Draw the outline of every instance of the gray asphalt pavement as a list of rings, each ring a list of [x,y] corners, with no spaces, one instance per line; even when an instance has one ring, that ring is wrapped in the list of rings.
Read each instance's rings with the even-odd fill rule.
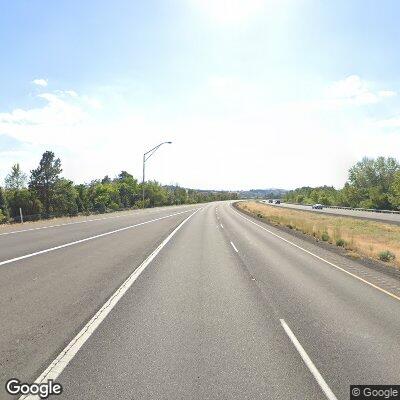
[[[23,232],[0,236],[0,264],[12,258],[27,255],[80,240],[156,219],[158,220],[84,242],[0,266],[0,320],[2,321],[0,333],[0,389],[4,398],[4,382],[10,377],[19,377],[25,381],[34,379],[78,331],[85,322],[93,315],[124,280],[151,252],[175,226],[187,217],[189,210],[195,208],[186,206],[151,210],[129,213],[122,218],[109,218],[85,223]],[[45,225],[39,222],[41,228]],[[37,225],[30,224],[29,228]]]
[[[300,205],[284,203],[279,204],[270,204],[274,206],[282,207],[300,210],[304,210],[319,213],[331,214],[335,215],[352,217],[354,218],[369,219],[389,223],[400,224],[400,214],[394,214],[365,211],[351,210],[346,209],[324,208],[322,210],[314,209],[310,206],[304,205]]]
[[[257,221],[236,211],[228,202],[196,206],[140,211],[126,217],[0,236],[0,262],[12,257],[128,227],[123,230],[0,266],[1,314],[2,327],[0,337],[1,387],[12,376],[31,383],[36,379],[122,283],[169,234],[175,233],[128,289],[57,377],[64,389],[61,399],[349,399],[349,384],[400,384],[400,318],[400,282],[394,277],[372,270]],[[198,207],[202,207],[175,232],[176,228]],[[12,398],[2,392],[0,398]]]

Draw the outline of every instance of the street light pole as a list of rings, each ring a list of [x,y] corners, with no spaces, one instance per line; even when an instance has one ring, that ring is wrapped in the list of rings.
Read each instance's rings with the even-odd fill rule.
[[[145,153],[143,156],[143,171],[142,188],[142,206],[144,209],[144,205],[145,189],[144,185],[145,181],[145,163],[146,159],[145,158]]]
[[[160,147],[164,144],[170,144],[173,142],[169,141],[167,141],[159,144],[143,154],[143,170],[142,189],[142,208],[144,208],[145,204],[144,205],[145,195],[145,185],[144,187],[145,181],[145,164],[146,162],[158,149]]]

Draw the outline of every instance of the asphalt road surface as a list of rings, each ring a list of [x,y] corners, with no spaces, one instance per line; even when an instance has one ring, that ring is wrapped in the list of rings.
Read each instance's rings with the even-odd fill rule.
[[[349,384],[400,384],[400,281],[396,278],[362,266],[255,220],[236,211],[229,202],[176,207],[140,211],[86,221],[82,220],[46,228],[44,222],[12,234],[12,227],[0,234],[0,272],[1,308],[0,355],[1,399],[13,398],[5,393],[4,383],[14,376],[24,382],[55,380],[63,385],[63,393],[55,399],[349,399]]]
[[[400,214],[395,214],[374,212],[353,210],[346,209],[324,208],[322,210],[314,209],[310,206],[304,205],[290,204],[286,203],[274,204],[268,203],[268,204],[279,207],[284,207],[293,209],[310,211],[318,213],[332,214],[342,216],[347,216],[355,218],[368,219],[374,220],[387,223],[400,224]]]

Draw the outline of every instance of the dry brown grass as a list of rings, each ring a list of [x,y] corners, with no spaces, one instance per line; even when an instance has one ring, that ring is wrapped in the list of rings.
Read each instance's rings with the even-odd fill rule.
[[[331,216],[324,214],[309,212],[299,211],[273,206],[252,201],[238,202],[238,207],[257,216],[264,218],[268,222],[294,229],[313,236],[320,241],[325,239],[330,243],[344,247],[348,250],[349,254],[372,258],[378,260],[381,252],[388,250],[396,256],[396,259],[388,264],[400,266],[400,226],[396,225],[347,217]]]

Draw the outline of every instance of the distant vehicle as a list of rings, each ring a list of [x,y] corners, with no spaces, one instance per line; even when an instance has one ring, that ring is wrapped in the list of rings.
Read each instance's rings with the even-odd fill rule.
[[[279,204],[282,202],[279,200],[274,200],[273,203],[275,204]]]
[[[270,199],[269,198],[268,203],[273,203],[273,201],[274,200]]]
[[[314,204],[313,206],[312,204],[312,209],[321,209],[321,210],[323,209],[323,205],[321,204]]]

